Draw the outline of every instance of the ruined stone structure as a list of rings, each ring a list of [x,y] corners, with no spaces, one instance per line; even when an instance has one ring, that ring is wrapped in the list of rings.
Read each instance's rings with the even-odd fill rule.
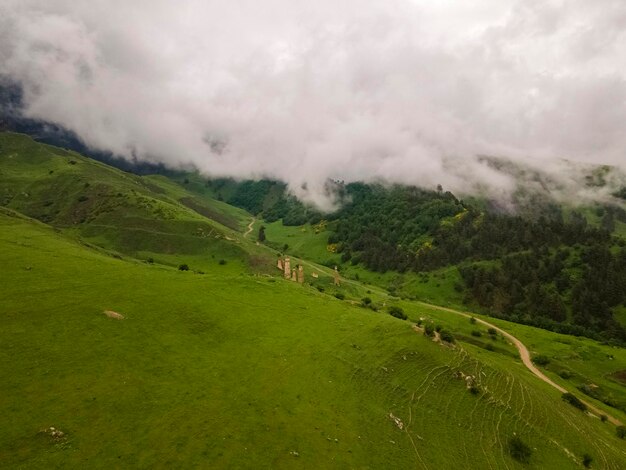
[[[300,264],[292,269],[289,256],[284,258],[279,258],[277,262],[277,269],[283,272],[284,279],[289,279],[293,281],[298,283],[303,284],[305,278],[303,265]]]
[[[334,271],[334,285],[336,286],[340,286],[340,278],[337,266],[335,266]]]
[[[284,260],[284,275],[285,279],[290,279],[291,277],[291,272],[290,259],[289,257],[285,257]]]

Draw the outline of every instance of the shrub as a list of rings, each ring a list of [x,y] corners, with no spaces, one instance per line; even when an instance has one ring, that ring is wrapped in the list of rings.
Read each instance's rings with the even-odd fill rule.
[[[481,337],[482,335],[482,333],[481,332],[477,330],[473,330],[471,333],[471,335],[477,337]]]
[[[422,327],[421,326],[423,323],[424,322],[420,319],[418,319],[417,323],[416,323],[418,327]]]
[[[589,468],[590,467],[593,460],[593,458],[588,454],[584,454],[582,460],[582,462],[585,468]]]
[[[558,374],[561,378],[566,379],[566,380],[571,378],[571,373],[567,370],[561,370]]]
[[[618,426],[617,425],[616,432],[617,436],[621,439],[625,439],[626,437],[626,426],[622,425]]]
[[[344,300],[345,299],[345,295],[343,293],[339,292],[334,294],[335,297],[340,300]]]
[[[513,436],[509,441],[509,451],[511,456],[516,460],[522,463],[529,463],[532,452],[532,449],[517,436]]]
[[[224,259],[220,259],[218,262],[219,265],[226,265],[227,263],[228,262]]]
[[[371,298],[367,297],[363,297],[365,298],[362,298],[362,304],[366,306],[372,303],[372,302]]]
[[[149,264],[153,264],[154,263],[154,259],[152,257],[148,257],[150,258],[147,258],[146,262]]]
[[[426,324],[424,330],[424,334],[427,336],[432,337],[434,334],[434,328],[432,324]]]
[[[189,270],[189,266],[186,264],[182,264],[178,266],[178,270],[183,271],[187,271]]]
[[[568,392],[567,392],[562,395],[562,399],[569,403],[573,406],[583,411],[587,411],[587,407],[579,398],[572,394]]]
[[[435,327],[435,331],[438,332],[440,332],[442,330],[442,326],[440,325],[436,325]]]
[[[545,366],[550,363],[550,359],[547,356],[543,355],[537,355],[532,358],[533,363],[534,363],[541,366]]]
[[[607,417],[605,414],[601,414],[603,415],[600,415],[601,422],[606,422],[608,418]]]
[[[476,384],[472,384],[469,389],[470,393],[474,395],[478,395],[480,393],[480,389]]]
[[[88,196],[82,195],[78,198],[78,202],[84,202],[88,200],[90,198],[86,197]]]
[[[323,293],[325,289],[323,288],[325,287],[320,286],[316,286],[316,287],[318,291]]]
[[[442,329],[439,333],[440,333],[440,336],[441,340],[451,344],[455,342],[455,339],[453,335],[449,331],[445,330]]]
[[[495,328],[491,327],[489,328],[488,329],[488,334],[492,336],[497,336],[497,330]]]
[[[476,318],[472,317],[471,316],[469,320],[471,324],[476,324]]]
[[[397,318],[404,320],[408,318],[401,307],[395,306],[390,306],[388,309],[389,314],[394,317]]]
[[[487,343],[485,347],[488,351],[494,351],[495,349],[493,345],[494,344],[488,343]]]

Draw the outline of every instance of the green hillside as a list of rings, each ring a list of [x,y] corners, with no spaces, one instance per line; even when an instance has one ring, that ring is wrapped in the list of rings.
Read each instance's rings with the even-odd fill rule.
[[[49,224],[97,245],[125,254],[167,262],[173,254],[216,259],[225,255],[244,264],[249,260],[250,248],[244,250],[241,246],[242,234],[251,218],[245,211],[214,200],[202,199],[163,178],[131,175],[73,152],[38,143],[24,135],[0,132],[0,204]]]
[[[0,350],[0,405],[0,468],[126,468],[130,467],[313,468],[580,468],[585,453],[593,458],[593,467],[617,469],[626,467],[626,449],[612,421],[626,422],[626,349],[498,320],[488,320],[525,342],[533,357],[546,356],[542,370],[549,378],[601,412],[585,413],[562,400],[560,392],[529,371],[508,339],[454,311],[391,295],[385,289],[342,276],[340,287],[332,284],[332,269],[314,262],[322,254],[328,227],[318,224],[283,232],[280,225],[267,226],[268,246],[255,243],[260,221],[247,230],[250,215],[162,176],[137,177],[16,134],[0,134],[0,258],[2,268]],[[292,262],[304,264],[308,281],[303,285],[282,279],[272,246],[283,250],[285,242],[301,256]],[[420,286],[439,303],[458,278],[442,269]],[[394,274],[372,273],[355,264],[355,274],[375,283],[395,283]],[[435,328],[431,338],[422,332]],[[440,292],[429,283],[440,282]]]
[[[72,241],[46,227],[10,213],[0,215],[0,260],[11,276],[3,282],[0,367],[3,373],[1,401],[5,424],[0,431],[0,460],[7,466],[44,467],[175,466],[416,468],[462,467],[468,461],[479,467],[518,467],[506,448],[515,433],[533,448],[530,468],[576,468],[583,449],[609,469],[626,465],[626,456],[610,425],[586,416],[560,400],[559,395],[505,355],[481,352],[470,346],[444,347],[415,332],[408,323],[345,303],[284,280],[214,271],[203,275],[113,258]],[[474,396],[455,372],[479,376],[483,392]],[[65,433],[59,439],[45,433],[51,426]],[[108,309],[125,316],[119,321],[102,314]],[[400,431],[390,413],[405,424]]]

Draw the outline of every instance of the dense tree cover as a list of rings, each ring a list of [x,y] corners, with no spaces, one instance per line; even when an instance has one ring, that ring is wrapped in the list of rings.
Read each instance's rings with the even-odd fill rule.
[[[600,220],[599,226],[591,226],[583,214],[575,211],[565,219],[560,208],[552,204],[535,207],[532,216],[522,216],[481,210],[456,198],[450,193],[426,191],[415,188],[353,184],[345,186],[349,202],[335,215],[336,229],[328,242],[338,243],[343,262],[361,263],[371,270],[383,272],[389,270],[423,272],[450,265],[458,265],[465,285],[465,301],[492,315],[565,333],[595,337],[599,339],[626,342],[626,330],[613,318],[613,309],[626,303],[626,250],[619,248],[611,234],[615,227],[615,220],[624,220],[624,209],[610,206],[597,208],[596,215]]]
[[[454,216],[464,210],[464,205],[450,193],[439,192],[435,193],[412,187],[399,187],[386,188],[382,186],[354,183],[346,186],[344,199],[348,201],[332,218],[337,220],[335,232],[329,239],[329,243],[339,243],[343,261],[352,260],[353,265],[361,262],[369,269],[383,272],[391,269],[402,272],[417,267],[418,254],[428,240],[428,235],[437,230],[443,220]]]

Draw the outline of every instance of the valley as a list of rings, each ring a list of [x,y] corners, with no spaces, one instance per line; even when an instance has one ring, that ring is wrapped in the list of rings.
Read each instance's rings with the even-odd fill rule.
[[[626,386],[619,378],[626,368],[626,350],[613,342],[563,334],[486,315],[481,309],[471,310],[454,286],[462,280],[457,266],[441,266],[429,272],[377,271],[341,260],[341,254],[329,250],[333,225],[317,220],[289,226],[219,200],[250,194],[227,182],[217,191],[193,176],[132,175],[70,151],[38,143],[23,135],[2,132],[0,142],[0,258],[2,278],[0,348],[0,411],[6,422],[0,430],[0,463],[6,468],[214,467],[255,468],[466,468],[469,461],[473,468],[580,468],[587,453],[597,468],[626,468],[626,447],[616,428],[626,421]],[[275,262],[280,253],[305,266],[305,285],[284,279]],[[583,411],[562,399],[564,390],[580,398],[590,410]],[[332,285],[333,267],[340,265],[340,286]],[[515,452],[520,441],[529,452],[526,459]],[[262,225],[268,240],[257,241]],[[278,200],[279,191],[271,189],[268,197]],[[452,341],[436,340],[448,332]]]

